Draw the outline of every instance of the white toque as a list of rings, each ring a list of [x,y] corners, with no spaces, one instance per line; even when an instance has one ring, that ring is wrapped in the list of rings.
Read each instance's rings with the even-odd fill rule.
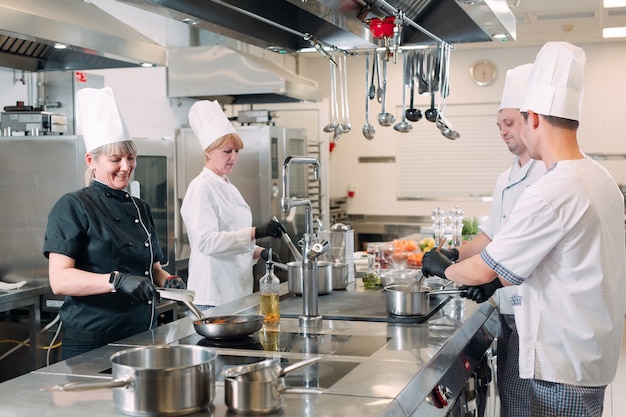
[[[529,77],[533,64],[524,64],[507,71],[499,111],[505,108],[520,109],[522,106],[528,83]]]
[[[83,136],[86,150],[88,152],[107,144],[130,140],[132,139],[122,118],[114,98],[113,92],[109,86],[101,89],[88,88],[84,88],[78,91],[76,95],[76,120],[77,134]]]
[[[567,42],[548,42],[541,49],[537,55],[530,76],[527,91],[520,111],[531,110],[538,114],[574,120],[579,120],[582,107],[584,80],[584,70],[586,59],[584,50]]]
[[[190,126],[193,130],[203,150],[205,149],[215,141],[220,138],[228,134],[237,134],[235,129],[224,113],[219,103],[215,101],[202,100],[194,103],[190,109],[188,116]]]

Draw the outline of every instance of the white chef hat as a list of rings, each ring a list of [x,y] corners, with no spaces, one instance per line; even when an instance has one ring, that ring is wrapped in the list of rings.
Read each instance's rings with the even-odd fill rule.
[[[203,151],[216,140],[228,134],[236,134],[236,131],[224,113],[219,103],[215,101],[202,100],[194,103],[190,109],[188,116],[189,123],[199,141]]]
[[[83,136],[85,147],[88,152],[107,144],[130,140],[132,139],[122,118],[114,98],[112,90],[109,86],[101,89],[88,88],[84,88],[78,91],[76,95],[76,120],[77,134]]]
[[[586,59],[584,50],[567,42],[548,42],[541,49],[537,55],[530,76],[527,91],[521,111],[531,110],[539,114],[574,120],[579,120],[582,104],[584,81],[584,70]]]
[[[499,110],[501,110],[505,108],[518,109],[522,106],[528,83],[529,77],[533,64],[524,64],[507,71],[502,97]]]

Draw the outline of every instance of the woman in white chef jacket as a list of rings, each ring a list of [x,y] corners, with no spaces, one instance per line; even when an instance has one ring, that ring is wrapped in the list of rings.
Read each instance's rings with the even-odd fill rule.
[[[194,103],[189,112],[189,123],[204,150],[205,164],[200,174],[190,182],[181,207],[181,214],[186,228],[191,250],[189,261],[187,289],[195,291],[194,303],[201,311],[253,293],[253,266],[260,257],[267,261],[268,251],[255,244],[255,240],[268,236],[279,238],[281,234],[279,223],[270,220],[267,224],[252,228],[252,214],[250,208],[238,190],[226,176],[231,173],[237,161],[238,153],[243,147],[243,142],[217,102],[204,100]]]

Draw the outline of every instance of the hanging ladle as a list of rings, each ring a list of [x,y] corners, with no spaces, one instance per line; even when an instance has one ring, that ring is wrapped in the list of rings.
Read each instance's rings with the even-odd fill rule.
[[[368,88],[368,81],[369,59],[369,54],[366,54],[365,60],[366,72],[366,77],[365,75],[366,83],[366,88],[365,111],[365,123],[362,129],[363,136],[368,140],[372,140],[375,135],[375,128],[370,124],[369,119],[369,101],[374,98],[375,92],[376,91],[372,92],[373,84],[373,77],[371,87]],[[372,68],[372,72],[374,72],[374,68]]]
[[[379,62],[378,53],[376,53],[375,56],[375,66],[377,82],[376,96],[379,103],[382,103],[383,97],[383,88],[380,86],[384,83],[382,82],[381,81],[380,64]]]
[[[414,51],[409,61],[410,63],[409,74],[410,72],[410,108],[405,110],[405,118],[412,122],[417,122],[422,118],[422,114],[420,110],[415,108],[414,107],[415,79],[417,75],[416,73],[415,62],[417,56]]]
[[[434,85],[435,81],[434,68],[435,67],[434,62],[433,51],[429,49],[428,54],[428,60],[427,58],[428,66],[427,71],[429,78],[428,85],[429,83],[429,92],[431,97],[431,101],[430,108],[425,111],[425,117],[428,121],[432,122],[436,122],[438,112],[435,106],[435,90]]]
[[[327,133],[335,132],[339,124],[337,120],[337,107],[336,84],[336,69],[333,63],[336,60],[329,60],[330,66],[330,84],[331,100],[330,104],[331,108],[331,121],[322,130]]]
[[[406,103],[405,99],[406,95],[406,87],[409,80],[411,76],[409,61],[407,58],[408,53],[404,53],[403,57],[404,69],[404,78],[402,84],[403,91],[402,94],[402,120],[394,126],[394,130],[402,133],[406,133],[412,130],[412,125],[406,121],[405,115],[406,111]]]
[[[377,59],[376,52],[374,52],[374,60],[372,64],[371,82],[369,86],[368,92],[368,96],[369,100],[373,100],[376,96],[376,87],[374,83],[374,78],[376,73],[375,68],[376,70],[376,61]],[[366,61],[370,60],[369,59],[369,55],[366,55]],[[368,72],[369,66],[366,69],[366,73]],[[367,74],[366,76],[366,82],[367,80]]]
[[[381,112],[378,116],[378,121],[380,125],[385,127],[390,126],[395,122],[395,116],[392,114],[385,111],[386,94],[387,90],[386,88],[387,80],[387,60],[385,56],[383,59],[383,72],[382,107]]]

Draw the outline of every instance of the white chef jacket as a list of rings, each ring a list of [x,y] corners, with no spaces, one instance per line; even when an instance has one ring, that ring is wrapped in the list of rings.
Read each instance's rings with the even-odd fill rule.
[[[519,163],[519,157],[515,157],[513,165],[498,177],[493,195],[489,216],[480,227],[481,231],[487,235],[491,241],[508,219],[519,197],[528,186],[544,175],[546,171],[543,162],[530,159],[521,167]],[[517,286],[509,286],[497,290],[493,297],[498,306],[500,314],[504,314],[513,315],[513,309],[510,298],[517,295]]]
[[[189,263],[188,289],[196,292],[194,304],[216,306],[252,293],[253,287],[253,253],[256,246],[251,238],[252,213],[250,208],[236,187],[227,178],[223,178],[204,166],[201,173],[190,182],[181,207],[181,213],[187,232],[191,249]]]
[[[520,377],[583,386],[600,386],[609,384],[614,378],[621,348],[626,294],[626,268],[624,230],[624,204],[623,195],[607,171],[595,161],[587,157],[579,160],[560,161],[525,191],[518,201],[507,223],[481,253],[482,259],[504,279],[517,285],[521,297],[513,299],[514,313],[519,336]]]

